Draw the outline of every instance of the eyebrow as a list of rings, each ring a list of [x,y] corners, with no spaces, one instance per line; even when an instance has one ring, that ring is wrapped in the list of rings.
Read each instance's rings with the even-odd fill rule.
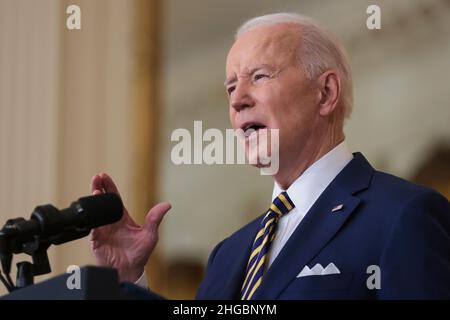
[[[267,64],[261,64],[251,69],[251,70],[246,74],[251,75],[258,71],[262,69],[269,69],[270,71],[274,71],[275,69],[271,66]],[[231,84],[237,81],[236,76],[234,76],[230,78],[226,80],[225,79],[224,86],[226,87]]]
[[[236,82],[236,76],[233,76],[232,78],[225,80],[224,85],[226,87],[230,85],[231,83]]]

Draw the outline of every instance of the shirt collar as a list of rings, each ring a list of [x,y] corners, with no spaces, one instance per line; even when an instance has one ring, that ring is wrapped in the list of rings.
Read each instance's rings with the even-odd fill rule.
[[[307,212],[322,193],[344,167],[352,160],[353,156],[348,147],[345,141],[343,141],[333,149],[323,156],[304,171],[291,185],[287,190],[284,190],[275,182],[273,191],[272,202],[281,192],[286,191],[296,208],[300,209],[302,211]]]

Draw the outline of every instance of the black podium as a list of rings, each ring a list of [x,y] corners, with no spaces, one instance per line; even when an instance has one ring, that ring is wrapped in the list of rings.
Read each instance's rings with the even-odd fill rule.
[[[1,297],[2,300],[108,300],[127,299],[121,290],[116,269],[90,266],[80,267],[79,280],[78,285],[74,287],[71,283],[73,278],[68,279],[75,274],[68,273],[60,275],[42,282],[20,289],[16,290],[11,293]]]

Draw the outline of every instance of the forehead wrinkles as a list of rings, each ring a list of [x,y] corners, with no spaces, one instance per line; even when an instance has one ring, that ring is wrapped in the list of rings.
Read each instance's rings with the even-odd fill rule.
[[[266,64],[274,66],[277,69],[281,69],[287,66],[294,64],[298,61],[298,51],[300,43],[300,30],[291,28],[285,26],[275,25],[277,26],[261,27],[250,31],[246,34],[242,35],[235,43],[231,49],[227,61],[227,76],[231,76],[237,73],[246,71],[259,64]]]

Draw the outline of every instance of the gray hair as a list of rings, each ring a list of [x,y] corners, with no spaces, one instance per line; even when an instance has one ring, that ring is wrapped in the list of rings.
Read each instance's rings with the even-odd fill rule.
[[[313,80],[329,69],[336,69],[341,79],[341,95],[342,103],[345,109],[345,117],[349,117],[351,113],[353,105],[353,88],[351,72],[346,52],[344,48],[337,37],[318,23],[317,21],[309,17],[293,13],[275,13],[253,18],[241,25],[237,31],[236,35],[236,39],[246,32],[257,27],[286,23],[293,23],[299,25],[302,31],[301,38],[301,50],[300,54],[301,64],[305,72],[308,79]]]

